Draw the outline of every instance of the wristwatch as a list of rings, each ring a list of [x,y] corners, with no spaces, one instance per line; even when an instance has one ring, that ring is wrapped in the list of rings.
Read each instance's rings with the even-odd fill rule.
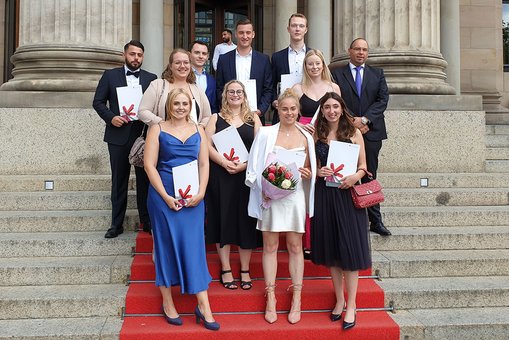
[[[361,117],[361,122],[364,126],[365,125],[369,124],[369,120],[365,117],[363,117],[365,116]]]

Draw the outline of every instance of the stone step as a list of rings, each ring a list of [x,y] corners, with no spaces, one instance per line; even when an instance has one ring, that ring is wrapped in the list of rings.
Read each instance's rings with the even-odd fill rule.
[[[104,284],[102,285],[65,285],[39,286],[35,288],[31,286],[22,286],[0,287],[0,319],[27,319],[50,318],[73,318],[105,316],[119,316],[125,303],[125,298],[128,287],[122,284]]]
[[[94,256],[72,257],[40,257],[0,258],[0,286],[10,286],[21,285],[25,286],[36,285],[104,284],[111,283],[126,283],[126,279],[130,272],[130,268],[132,261],[132,256],[128,255],[120,255],[118,256]]]
[[[96,339],[107,340],[119,339],[118,338],[123,322],[120,317],[114,316],[109,317],[68,318],[40,319],[30,319],[0,320],[0,328],[2,331],[0,334],[0,340],[14,339],[37,340],[63,339],[70,340]]]
[[[111,211],[111,204],[110,193],[105,191],[78,191],[64,192],[0,192],[0,201],[3,202],[0,210],[6,211],[25,210],[33,211],[62,210],[106,210]],[[128,193],[128,200],[127,209],[136,209],[136,194],[133,190]]]
[[[55,191],[105,191],[110,192],[111,188],[111,175],[0,175],[0,192],[23,192],[44,191],[48,192]],[[128,187],[130,191],[135,189],[135,176],[131,175]],[[53,181],[53,190],[45,190],[45,181]]]
[[[460,226],[465,225],[465,226],[484,225],[489,226],[506,225],[509,220],[509,207],[505,206],[440,206],[436,207],[385,207],[381,209],[383,217],[384,224],[389,227],[397,226],[406,227],[410,227],[414,226],[421,227]]]
[[[509,188],[420,188],[416,189],[410,188],[401,188],[393,189],[389,188],[384,190],[385,200],[382,204],[383,207],[394,206],[416,207],[419,206],[499,206],[509,204]]]
[[[493,173],[509,173],[509,160],[486,160],[485,162],[485,166],[486,172]]]
[[[509,147],[509,134],[497,134],[493,135],[486,135],[486,146],[489,147],[498,147],[502,148]]]
[[[482,226],[459,226],[455,227],[451,226],[441,227],[397,227],[389,228],[393,235],[384,237],[370,232],[372,250],[381,251],[394,251],[398,250],[402,251],[419,250],[462,250],[485,249],[506,249],[509,242],[509,226]]]
[[[504,275],[509,276],[509,249],[476,250],[470,249],[465,250],[438,250],[416,251],[387,251],[375,252],[380,256],[388,260],[390,269],[389,277],[393,278],[398,277],[406,277],[410,278],[419,277],[429,277],[431,273],[435,277],[476,276],[489,276]],[[379,262],[373,264],[373,268],[377,268]]]
[[[489,160],[509,160],[509,148],[487,148],[486,151],[486,159]]]
[[[509,125],[486,125],[486,134],[502,134],[509,135]]]
[[[76,232],[46,233],[40,232],[38,233],[0,233],[0,258],[27,257],[34,257],[101,256],[130,255],[135,244],[136,233],[130,232],[125,233],[114,239],[104,239],[104,232]]]
[[[384,291],[385,295],[385,305],[393,304],[396,310],[403,309],[454,308],[473,307],[504,307],[509,306],[509,276],[478,276],[476,277],[452,277],[388,278],[378,282]]]
[[[424,309],[400,310],[395,313],[389,314],[400,327],[400,339],[424,340],[429,339],[451,339],[474,340],[486,340],[507,339],[509,332],[509,307],[475,307],[471,308],[458,308]]]
[[[378,179],[384,188],[421,188],[421,179],[427,179],[428,188],[449,188],[453,187],[462,188],[494,188],[507,187],[509,180],[509,173],[494,174],[492,173],[379,173]]]
[[[0,233],[13,232],[53,232],[76,231],[103,231],[104,234],[111,224],[111,211],[107,210],[78,210],[76,211],[0,211]],[[134,230],[139,220],[137,210],[128,209],[126,213],[126,217],[124,221],[124,229],[129,230]]]

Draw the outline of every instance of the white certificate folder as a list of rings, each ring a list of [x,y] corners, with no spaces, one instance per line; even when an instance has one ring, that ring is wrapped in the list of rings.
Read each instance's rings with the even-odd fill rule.
[[[179,166],[173,167],[173,178],[174,182],[175,198],[181,200],[185,200],[190,197],[196,195],[199,191],[199,184],[198,161],[196,160]],[[185,197],[182,195],[185,194]]]
[[[138,120],[138,110],[141,99],[143,95],[142,91],[142,87],[138,85],[139,86],[131,87],[126,86],[124,87],[117,87],[116,89],[118,101],[120,116],[127,116],[131,120]]]
[[[234,126],[230,126],[215,134],[212,136],[212,140],[216,148],[220,155],[229,160],[233,160],[237,161],[241,163],[246,162],[248,158],[248,152],[237,130]]]
[[[357,171],[358,159],[361,145],[336,141],[330,141],[329,152],[327,160],[327,164],[322,166],[334,167],[335,175],[324,178],[327,186],[338,187],[341,185],[341,179],[345,177],[356,173]]]

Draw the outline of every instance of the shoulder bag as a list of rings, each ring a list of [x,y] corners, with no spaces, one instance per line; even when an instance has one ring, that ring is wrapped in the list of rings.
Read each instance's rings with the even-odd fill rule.
[[[355,207],[359,209],[367,208],[375,205],[380,203],[384,201],[384,195],[382,191],[382,186],[377,180],[373,178],[371,173],[364,169],[358,169],[360,170],[364,170],[368,176],[372,180],[369,182],[355,185],[350,188],[353,202]]]

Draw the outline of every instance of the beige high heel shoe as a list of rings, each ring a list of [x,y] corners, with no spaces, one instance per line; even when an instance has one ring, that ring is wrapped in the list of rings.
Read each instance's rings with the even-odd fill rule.
[[[299,296],[299,301],[296,303],[294,299],[295,297],[295,292],[301,292],[302,290],[303,284],[292,284],[288,287],[287,291],[289,291],[292,287],[293,289],[292,305],[288,316],[288,320],[290,324],[294,324],[298,323],[301,319],[301,299]]]
[[[277,317],[276,306],[277,301],[275,297],[275,289],[276,285],[274,284],[270,284],[265,287],[265,295],[264,295],[267,299],[266,303],[265,318],[266,321],[271,324],[277,321]],[[271,294],[273,297],[273,306],[269,306],[271,299]]]

